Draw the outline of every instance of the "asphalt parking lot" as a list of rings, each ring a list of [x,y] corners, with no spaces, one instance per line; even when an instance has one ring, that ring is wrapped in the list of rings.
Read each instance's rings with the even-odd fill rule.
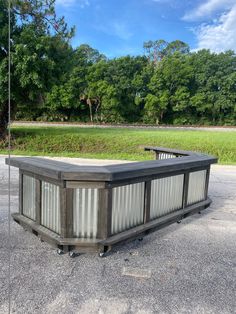
[[[236,313],[236,166],[224,166],[214,165],[212,169],[209,194],[213,201],[212,205],[200,214],[196,214],[184,220],[179,224],[175,223],[164,229],[155,232],[145,237],[141,243],[137,240],[123,246],[117,246],[110,255],[104,258],[100,258],[95,254],[84,254],[72,259],[67,255],[59,256],[54,249],[45,243],[41,243],[35,236],[25,231],[15,223],[11,222],[11,293],[12,313],[69,313],[88,314],[92,313],[107,314],[135,313],[139,314],[160,313]],[[8,227],[7,218],[8,203],[7,188],[7,167],[4,163],[4,157],[0,157],[0,314],[8,312],[8,257],[7,234]],[[18,201],[18,174],[17,169],[12,168],[12,177],[11,208],[12,212],[17,211]]]

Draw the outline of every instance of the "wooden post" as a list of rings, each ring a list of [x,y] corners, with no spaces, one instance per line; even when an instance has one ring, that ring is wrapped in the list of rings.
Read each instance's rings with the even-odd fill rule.
[[[151,181],[146,181],[145,184],[145,189],[144,206],[144,223],[146,223],[150,221],[150,207],[151,203],[150,205],[151,197]]]
[[[209,180],[210,174],[210,167],[208,167],[206,171],[205,186],[205,192],[204,199],[207,199],[208,195]]]
[[[189,182],[189,172],[186,172],[184,175],[183,193],[183,199],[182,206],[183,208],[187,207],[188,192]]]
[[[112,214],[112,188],[107,188],[105,189],[99,189],[99,197],[98,202],[99,202],[98,223],[98,233],[97,237],[100,239],[107,239],[111,234]]]
[[[23,174],[21,170],[19,170],[19,214],[22,215],[23,213]]]
[[[36,183],[36,200],[35,198],[36,206],[36,223],[40,225],[41,223],[41,192],[42,190],[41,185],[41,181],[37,179],[35,179]]]
[[[74,189],[68,189],[67,187],[66,192],[66,210],[67,208],[66,214],[67,228],[66,226],[67,232],[67,237],[69,238],[73,237],[73,205]]]
[[[61,232],[60,234],[62,238],[69,238],[73,237],[73,189],[60,187],[60,208],[61,228]]]
[[[155,151],[156,155],[156,160],[159,160],[160,154],[158,151]]]

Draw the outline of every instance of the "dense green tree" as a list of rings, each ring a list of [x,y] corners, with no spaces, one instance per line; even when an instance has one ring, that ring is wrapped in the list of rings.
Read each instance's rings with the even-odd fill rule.
[[[166,54],[166,48],[167,48],[169,44],[165,40],[161,39],[160,40],[144,42],[144,44],[143,46],[149,60],[155,63],[162,60]]]
[[[8,53],[9,55],[8,48],[8,4],[6,0],[0,0],[0,139],[4,137],[5,135],[8,122]],[[18,33],[18,28],[16,22],[15,16],[11,15],[11,33]]]
[[[88,82],[88,87],[87,92],[90,98],[97,99],[99,104],[100,118],[104,121],[112,120],[114,122],[131,121],[135,121],[140,118],[141,113],[141,109],[138,103],[135,101],[140,93],[141,86],[137,86],[137,76],[141,74],[144,68],[147,64],[147,59],[143,57],[132,57],[128,56],[111,60],[98,62],[91,67],[87,78]],[[98,107],[96,107],[96,115],[98,118]]]
[[[189,124],[203,123],[212,124],[235,124],[236,114],[235,104],[236,100],[235,84],[235,73],[236,61],[234,53],[231,51],[219,54],[215,54],[203,49],[195,53],[189,52],[189,48],[184,42],[174,41],[169,44],[161,40],[156,43],[159,53],[157,62],[151,62],[149,57],[125,57],[108,60],[96,50],[84,44],[73,50],[72,67],[64,76],[64,80],[60,79],[60,84],[56,83],[47,95],[47,106],[46,115],[50,114],[50,118],[74,119],[95,122],[133,122]],[[150,42],[145,45],[153,50]]]
[[[194,70],[194,79],[195,85],[193,89],[193,95],[190,101],[189,105],[195,107],[197,113],[203,122],[208,121],[213,124],[223,124],[224,122],[235,123],[236,93],[236,77],[235,73],[236,63],[236,57],[233,51],[226,51],[228,52],[218,54],[212,53],[208,50],[202,50],[191,55],[191,60]]]
[[[68,70],[70,64],[72,49],[69,45],[68,41],[73,34],[73,29],[68,30],[64,18],[57,18],[55,12],[55,0],[39,1],[41,0],[30,0],[26,1],[20,0],[11,1],[11,76],[12,82],[11,87],[11,97],[12,119],[17,109],[25,105],[25,111],[30,111],[33,105],[41,105],[44,101],[45,95],[55,83],[60,81],[63,77],[63,73]],[[7,28],[8,22],[8,0],[0,0],[0,10],[1,14],[0,27],[0,44],[2,52],[0,56],[0,135],[2,139],[5,135],[7,124],[7,81],[8,45],[8,32]]]
[[[174,40],[176,41],[173,41],[168,44],[167,45],[165,49],[165,55],[171,55],[175,53],[175,52],[179,52],[180,53],[185,54],[189,53],[190,50],[188,44],[184,43],[185,42],[178,40]]]
[[[162,39],[160,39],[161,40],[143,42],[145,43],[143,45],[145,53],[147,56],[150,62],[152,62],[155,64],[163,60],[164,57],[169,56],[177,52],[182,53],[180,54],[185,54],[189,53],[189,45],[183,42],[184,41],[176,40],[169,43],[166,41]]]
[[[104,55],[101,54],[96,50],[92,48],[88,45],[81,45],[73,51],[70,62],[73,64],[72,69],[66,72],[64,79],[62,79],[53,86],[51,90],[47,95],[46,101],[47,115],[48,119],[53,119],[57,118],[64,119],[70,119],[77,116],[81,120],[83,120],[83,115],[88,113],[88,107],[90,114],[90,120],[93,121],[92,109],[92,105],[94,102],[88,94],[88,83],[86,77],[88,75],[90,67],[99,62],[106,59]]]
[[[152,123],[159,123],[163,121],[164,115],[168,110],[168,114],[175,112],[185,112],[189,110],[188,105],[189,101],[190,93],[193,77],[193,68],[189,64],[189,60],[183,55],[176,51],[173,55],[166,56],[162,61],[160,65],[155,69],[154,74],[151,79],[149,86],[150,91],[146,97],[145,112],[145,120],[148,120],[148,117],[152,117]]]
[[[154,41],[148,41],[144,43],[145,56],[126,56],[112,59],[108,59],[97,50],[85,44],[73,49],[69,42],[74,33],[73,29],[68,29],[64,18],[58,18],[55,13],[55,0],[12,0],[11,17],[11,64],[12,86],[11,100],[13,117],[21,118],[55,120],[74,120],[96,122],[110,122],[117,123],[128,122],[194,124],[198,123],[217,124],[236,124],[236,57],[233,51],[216,54],[206,50],[201,50],[197,52],[190,52],[187,44],[177,39],[169,43],[162,39]],[[8,21],[7,0],[0,0],[0,137],[4,136],[7,127],[8,105],[7,99],[8,59]]]

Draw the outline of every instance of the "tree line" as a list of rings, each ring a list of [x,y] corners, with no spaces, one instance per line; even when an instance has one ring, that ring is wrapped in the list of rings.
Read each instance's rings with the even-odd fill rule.
[[[75,29],[69,29],[63,17],[57,17],[55,11],[55,0],[12,0],[11,17],[11,71],[12,89],[11,98],[13,118],[20,119],[54,121],[73,121],[107,123],[185,124],[236,125],[236,56],[233,50],[217,54],[204,49],[192,53],[187,44],[179,40],[168,43],[164,40],[148,41],[143,44],[144,54],[139,56],[126,56],[118,58],[109,59],[98,51],[86,44],[73,48],[70,41],[74,35]],[[7,0],[0,0],[0,133],[3,137],[7,123],[7,94],[8,24]]]

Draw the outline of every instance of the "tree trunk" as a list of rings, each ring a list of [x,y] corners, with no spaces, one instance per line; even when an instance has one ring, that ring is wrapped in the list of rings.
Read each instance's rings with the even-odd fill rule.
[[[4,140],[5,139],[7,134],[8,118],[8,103],[7,101],[1,105],[0,108],[1,108],[0,111],[0,140]]]
[[[90,120],[93,124],[93,118],[92,107],[92,103],[90,99],[88,97],[87,103],[89,106],[90,116]]]
[[[0,105],[0,140],[4,140],[5,139],[7,135],[8,119],[8,101],[7,101]],[[11,102],[11,118],[13,118],[15,114],[15,111],[16,107],[14,102],[12,100]]]
[[[100,102],[101,101],[97,100],[97,103],[95,111],[96,117],[96,122],[99,122],[98,113],[98,111],[100,107]]]

